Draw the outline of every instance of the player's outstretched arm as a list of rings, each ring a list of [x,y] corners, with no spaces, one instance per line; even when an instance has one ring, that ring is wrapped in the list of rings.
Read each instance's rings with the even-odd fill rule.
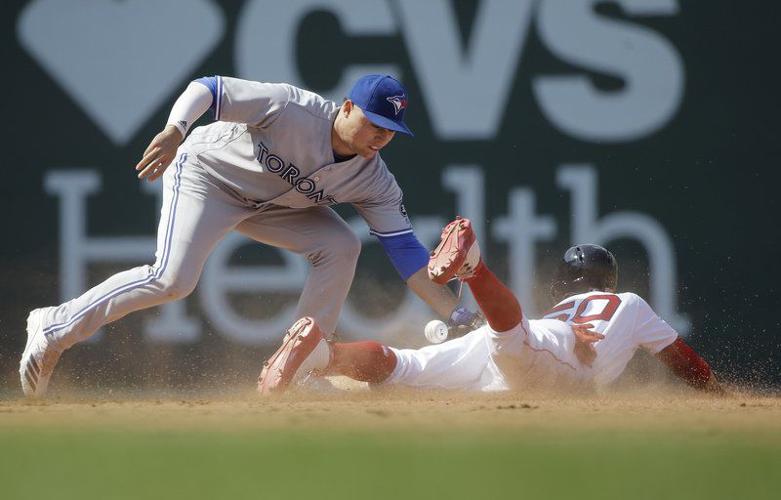
[[[433,282],[429,279],[426,267],[429,259],[429,252],[419,241],[413,232],[400,235],[392,236],[377,236],[380,242],[389,258],[398,272],[409,288],[425,302],[442,318],[447,319],[452,326],[461,326],[468,327],[472,325],[475,314],[468,311],[464,308],[458,307],[459,301],[453,292],[446,286]],[[469,332],[475,328],[468,328]]]
[[[450,318],[452,313],[458,306],[458,299],[450,289],[443,285],[437,284],[429,280],[427,270],[424,265],[407,279],[407,286],[423,300],[440,316],[444,318]]]
[[[446,286],[434,283],[429,278],[426,268],[422,268],[410,277],[407,281],[407,285],[433,309],[441,318],[445,319],[448,332],[447,339],[453,339],[467,334],[483,325],[485,321],[482,315],[478,312],[474,312],[463,306],[459,306],[459,298]]]
[[[687,344],[682,339],[678,338],[671,344],[656,354],[656,357],[669,367],[672,372],[692,387],[704,391],[722,395],[727,394],[721,385],[720,385],[707,362],[701,357]]]

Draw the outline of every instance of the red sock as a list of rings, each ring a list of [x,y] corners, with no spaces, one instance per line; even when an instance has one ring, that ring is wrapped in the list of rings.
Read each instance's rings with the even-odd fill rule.
[[[384,381],[392,374],[397,362],[395,354],[389,349],[380,343],[372,341],[361,341],[363,342],[337,343],[332,343],[332,359],[327,370],[328,374],[344,375],[355,380],[373,383],[379,383]]]
[[[497,332],[506,332],[522,322],[522,309],[512,291],[498,279],[488,267],[481,261],[478,265],[473,276],[465,280],[472,291],[475,298],[492,329]]]

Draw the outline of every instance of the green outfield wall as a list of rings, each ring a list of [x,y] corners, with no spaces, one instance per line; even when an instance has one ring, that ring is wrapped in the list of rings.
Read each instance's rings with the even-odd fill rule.
[[[0,318],[0,390],[18,391],[15,373],[28,309],[63,302],[118,270],[153,261],[160,184],[139,184],[133,168],[148,142],[164,124],[173,101],[192,78],[217,74],[271,82],[286,81],[340,100],[358,74],[383,71],[400,77],[410,90],[408,122],[416,137],[398,137],[382,154],[405,192],[405,204],[422,242],[433,247],[442,225],[457,214],[473,218],[489,264],[513,287],[530,317],[549,306],[546,281],[555,260],[573,242],[596,242],[611,248],[621,263],[620,288],[639,293],[722,373],[745,383],[781,383],[780,261],[778,174],[781,126],[778,9],[774,2],[652,0],[622,1],[570,0],[446,1],[383,0],[90,2],[41,0],[3,3],[4,111],[2,284],[3,309]],[[105,328],[94,340],[67,353],[61,376],[76,387],[192,387],[204,384],[247,384],[291,317],[307,269],[303,259],[231,235],[215,251],[194,294],[183,301],[130,316]],[[346,338],[368,337],[410,346],[423,343],[422,327],[433,314],[407,291],[363,222],[347,206],[339,209],[365,243],[355,283],[342,315],[339,332]]]

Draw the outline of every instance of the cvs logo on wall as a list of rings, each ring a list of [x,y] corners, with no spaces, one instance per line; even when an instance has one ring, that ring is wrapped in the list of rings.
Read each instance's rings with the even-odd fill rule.
[[[443,140],[489,140],[498,134],[532,29],[552,55],[572,69],[558,74],[532,75],[533,98],[548,121],[561,132],[587,142],[623,142],[639,139],[664,127],[680,106],[685,83],[682,59],[672,43],[661,34],[628,19],[678,14],[677,0],[480,0],[466,44],[461,43],[456,14],[451,0],[248,0],[240,9],[233,43],[236,76],[265,81],[283,81],[305,86],[298,63],[297,40],[304,19],[314,11],[326,11],[336,16],[344,33],[361,44],[361,37],[401,37],[422,92],[422,99],[436,134]],[[34,0],[24,9],[17,23],[19,42],[67,92],[116,145],[128,143],[146,120],[182,88],[196,66],[209,56],[226,31],[223,12],[210,0],[191,0],[184,9],[177,0],[81,2],[74,0]],[[398,55],[376,54],[376,63],[347,65],[336,85],[322,93],[340,100],[356,77],[370,71],[399,74]],[[608,75],[624,83],[619,89],[597,89],[586,72]],[[598,14],[595,6],[608,3],[618,7],[626,17],[620,19]]]

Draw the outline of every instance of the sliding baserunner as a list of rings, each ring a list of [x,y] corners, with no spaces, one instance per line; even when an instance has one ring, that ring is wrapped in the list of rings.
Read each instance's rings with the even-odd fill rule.
[[[539,320],[528,320],[514,295],[481,260],[478,244],[468,219],[456,219],[443,229],[441,242],[432,254],[428,267],[430,279],[439,284],[458,278],[468,285],[489,323],[460,338],[419,349],[396,349],[372,341],[343,343],[325,341],[315,319],[303,317],[289,330],[281,347],[264,365],[259,381],[259,392],[264,393],[279,392],[308,376],[341,375],[371,383],[426,388],[474,390],[483,391],[529,388],[576,389],[607,386],[621,374],[638,349],[644,349],[665,363],[679,377],[692,387],[706,391],[723,392],[710,368],[642,298],[632,293],[616,293],[617,264],[613,255],[603,247],[587,244],[574,246],[566,251],[551,285],[552,295],[558,303]]]

